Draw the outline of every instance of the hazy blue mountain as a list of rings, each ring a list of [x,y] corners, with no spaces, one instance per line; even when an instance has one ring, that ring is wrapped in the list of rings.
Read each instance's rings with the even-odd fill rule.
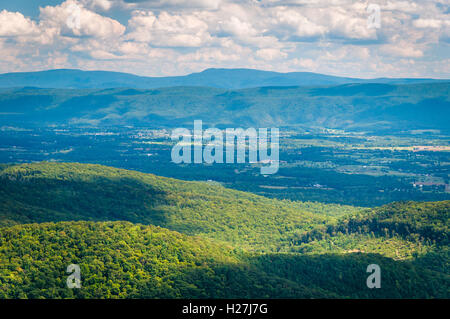
[[[368,80],[333,76],[306,72],[300,72],[282,73],[248,69],[208,69],[204,71],[183,76],[163,77],[145,77],[124,73],[101,71],[88,71],[61,69],[36,72],[14,73],[0,74],[0,87],[22,87],[27,86],[45,88],[134,88],[145,89],[178,86],[196,86],[235,89],[269,86],[305,86],[334,85],[352,83],[389,83],[394,84],[435,82],[440,80],[426,79],[392,79],[384,78]]]
[[[220,127],[323,127],[370,131],[426,129],[437,129],[448,131],[448,118],[450,118],[450,82],[438,83],[398,85],[388,84],[349,84],[325,87],[268,87],[238,90],[194,87],[177,87],[145,90],[137,89],[71,89],[42,89],[36,88],[0,89],[0,125],[24,125],[43,126],[55,124],[108,125],[120,125],[182,127],[191,126],[195,119],[202,119],[205,125],[214,125]]]

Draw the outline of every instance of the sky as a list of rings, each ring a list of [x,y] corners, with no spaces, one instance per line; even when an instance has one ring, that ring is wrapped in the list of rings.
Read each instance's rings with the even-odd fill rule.
[[[450,78],[450,0],[395,1],[389,0],[358,1],[354,0],[178,0],[0,0],[0,73],[33,71],[62,68],[117,71],[149,76],[182,75],[210,68],[249,68],[285,72],[307,71],[335,75],[367,78],[380,77],[415,77]]]

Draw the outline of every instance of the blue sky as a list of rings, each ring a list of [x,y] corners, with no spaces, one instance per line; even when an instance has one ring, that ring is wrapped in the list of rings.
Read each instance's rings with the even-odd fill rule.
[[[399,1],[387,0],[359,1],[355,0],[250,0],[244,1],[220,0],[15,0],[0,2],[0,73],[61,68],[74,68],[88,70],[111,70],[151,76],[178,75],[201,71],[213,67],[235,68],[242,67],[286,72],[295,71],[307,71],[354,77],[421,77],[450,78],[450,0]]]

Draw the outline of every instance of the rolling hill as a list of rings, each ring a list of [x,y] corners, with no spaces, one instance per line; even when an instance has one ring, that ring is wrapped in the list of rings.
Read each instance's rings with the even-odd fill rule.
[[[450,201],[427,203],[408,202],[392,204],[372,209],[365,209],[349,206],[308,202],[281,201],[202,182],[188,182],[138,172],[91,164],[65,163],[41,163],[4,166],[0,173],[0,223],[6,226],[24,223],[70,221],[84,220],[91,221],[123,221],[160,226],[189,235],[195,235],[231,244],[251,251],[272,252],[313,252],[319,251],[338,252],[361,249],[353,244],[364,243],[366,252],[376,252],[392,257],[411,258],[413,253],[424,254],[448,243]],[[397,248],[382,250],[383,246],[388,244]]]
[[[70,163],[36,163],[17,165],[2,165],[0,176],[0,298],[270,298],[447,298],[450,286],[448,236],[450,201],[427,203],[408,202],[396,203],[373,209],[361,209],[344,206],[274,200],[201,182],[188,182],[98,165]],[[84,289],[70,290],[65,288],[66,266],[72,263],[80,264]],[[382,289],[368,289],[365,284],[367,264],[379,264],[382,270]]]
[[[367,254],[337,255],[333,254],[309,256],[281,254],[251,254],[195,237],[188,236],[153,226],[136,225],[126,222],[58,222],[50,223],[21,225],[0,229],[0,298],[350,298],[407,298],[448,297],[449,277],[444,274],[415,263],[396,261],[376,255]],[[376,262],[383,270],[383,289],[369,290],[365,285],[367,264]],[[66,289],[66,266],[73,263],[80,265],[82,289]]]
[[[245,298],[259,296],[263,294],[273,297],[324,297],[335,295],[321,289],[307,288],[299,283],[266,274],[255,266],[242,265],[244,254],[206,240],[188,236],[153,226],[136,225],[126,222],[59,222],[18,226],[0,230],[1,237],[6,239],[0,245],[2,256],[10,258],[10,262],[0,258],[0,298],[130,298],[195,298],[228,297]],[[66,288],[64,269],[71,263],[79,263],[83,276],[81,289],[70,290]],[[39,276],[39,280],[29,280],[30,276]],[[27,257],[21,258],[25,253]]]
[[[306,232],[315,226],[325,224],[330,218],[324,213],[332,210],[336,216],[357,211],[354,207],[328,204],[292,202],[272,199],[201,182],[189,182],[99,165],[68,163],[36,163],[8,167],[0,171],[0,221],[12,223],[16,222],[25,223],[80,220],[101,221],[123,220],[138,223],[152,224],[191,235],[199,235],[241,245],[250,250],[277,251],[288,245],[288,238],[294,234]]]

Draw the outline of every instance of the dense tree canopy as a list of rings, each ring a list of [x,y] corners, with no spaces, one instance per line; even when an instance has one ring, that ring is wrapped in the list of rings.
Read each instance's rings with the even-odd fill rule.
[[[281,201],[199,182],[187,182],[98,165],[37,163],[31,164],[2,166],[0,172],[0,298],[275,298],[449,298],[450,285],[448,236],[450,201],[396,203],[373,209],[305,202]],[[381,266],[383,280],[382,289],[368,289],[366,285],[366,266],[374,263]],[[68,264],[79,264],[82,276],[82,289],[68,289],[66,285]]]

